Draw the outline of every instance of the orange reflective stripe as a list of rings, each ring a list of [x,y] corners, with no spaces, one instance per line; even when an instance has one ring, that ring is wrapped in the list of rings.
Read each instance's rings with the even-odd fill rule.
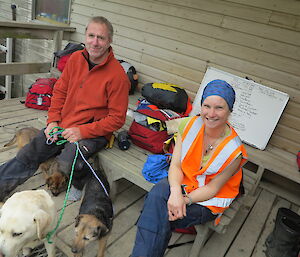
[[[182,141],[184,140],[190,129],[197,118],[197,116],[194,117],[190,120],[186,126],[186,127],[183,132],[182,137]]]
[[[229,153],[229,148],[227,147],[233,148],[229,145],[233,145],[237,144],[235,142],[236,136],[232,135],[229,135],[216,149],[209,160],[206,164],[204,168],[206,170],[212,168],[210,168],[212,164],[222,159],[226,158],[227,161],[221,166],[222,167],[217,166],[217,170],[220,172],[224,169],[224,164],[226,164],[227,165],[232,161],[231,156],[231,149]],[[206,173],[207,174],[212,174],[211,170],[210,172]],[[216,167],[216,165],[212,166],[215,167]],[[216,170],[215,172],[212,173],[216,173]],[[226,142],[226,144],[223,143]],[[205,173],[207,171],[203,172]],[[227,154],[229,154],[230,152],[230,155]]]
[[[198,147],[196,146],[202,145],[202,137],[198,135],[204,134],[203,133],[204,129],[202,118],[194,116],[191,120],[186,126],[184,130],[184,139],[182,140],[181,161],[182,169],[187,171],[192,175],[191,171],[195,171],[199,170],[201,162],[202,162],[202,147]],[[200,157],[195,160],[190,155],[191,152]]]
[[[229,206],[227,207],[222,208],[224,207],[209,206],[205,206],[210,209],[213,214],[222,214],[225,210],[229,208]]]
[[[232,163],[241,151],[240,147],[238,147],[230,156],[225,162],[220,169],[223,171],[224,169]]]
[[[229,206],[235,198],[226,198],[214,197],[210,199],[202,202],[199,202],[199,204],[206,206],[214,206],[220,208],[225,208]]]

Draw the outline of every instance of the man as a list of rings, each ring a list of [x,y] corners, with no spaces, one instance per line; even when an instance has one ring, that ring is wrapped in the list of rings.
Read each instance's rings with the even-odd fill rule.
[[[41,131],[32,141],[18,152],[17,156],[0,167],[0,201],[12,191],[16,186],[25,181],[37,171],[38,165],[56,154],[60,172],[69,175],[76,150],[74,142],[78,142],[81,151],[86,159],[94,153],[105,147],[113,132],[122,127],[125,122],[128,103],[128,94],[130,87],[130,82],[122,67],[115,58],[110,45],[113,37],[113,28],[110,22],[104,17],[93,17],[87,25],[85,33],[85,49],[72,54],[60,78],[55,85],[51,105],[49,110],[46,129]],[[60,127],[65,130],[61,134],[68,142],[63,145],[49,144],[45,143],[50,137],[49,132],[58,130],[54,127]],[[84,162],[80,156],[75,164],[75,173],[86,173]],[[83,185],[79,182],[73,189],[73,193],[78,193],[75,188],[81,190]],[[75,196],[74,200],[78,200],[81,195]],[[53,139],[57,141],[57,135]]]

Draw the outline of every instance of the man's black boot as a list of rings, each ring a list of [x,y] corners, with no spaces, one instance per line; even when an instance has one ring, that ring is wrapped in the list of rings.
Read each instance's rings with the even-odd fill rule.
[[[297,224],[299,224],[300,222],[300,216],[298,215],[294,212],[287,208],[282,207],[280,208],[279,208],[276,216],[275,225],[274,227],[278,226],[278,224],[283,217],[285,217],[290,220],[292,220]],[[274,247],[276,243],[274,240],[274,234],[275,228],[272,233],[271,232],[267,238],[265,243],[267,247]]]
[[[269,236],[266,241],[267,250],[266,251],[266,255],[269,257],[297,257],[300,247],[300,216],[288,209],[284,208],[280,208],[277,214],[274,230]]]

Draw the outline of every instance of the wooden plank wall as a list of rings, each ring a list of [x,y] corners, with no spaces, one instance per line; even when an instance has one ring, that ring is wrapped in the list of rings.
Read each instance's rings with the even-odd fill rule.
[[[278,147],[294,154],[299,150],[300,140],[300,14],[300,0],[256,0],[252,1],[240,0],[114,0],[72,0],[71,25],[78,29],[71,40],[78,42],[84,41],[84,29],[89,17],[98,15],[106,16],[113,24],[115,29],[113,47],[117,56],[130,62],[136,67],[140,76],[140,82],[144,83],[157,81],[174,83],[185,87],[190,95],[194,97],[207,67],[212,66],[243,77],[247,76],[257,82],[290,94],[290,100],[278,125],[270,141],[270,145]],[[9,2],[12,0],[2,0],[2,2]],[[40,53],[37,47],[37,56]],[[25,1],[16,0],[21,3]]]
[[[90,0],[74,0],[71,17],[71,25],[77,27],[77,32],[72,39],[81,42],[84,38],[84,26],[90,16],[103,15],[112,21],[115,29],[114,48],[117,55],[135,65],[140,75],[140,83],[159,81],[174,83],[185,87],[191,96],[195,95],[207,67],[212,66],[243,77],[247,76],[261,84],[280,90],[289,94],[291,98],[281,120],[269,143],[295,154],[299,150],[300,140],[300,40],[300,1],[271,0],[251,1],[251,5],[245,0],[224,1],[194,0],[164,0],[158,1],[136,0],[112,0],[108,1]]]
[[[12,20],[12,16],[11,12],[10,1],[4,0],[0,0],[0,19],[3,20]]]

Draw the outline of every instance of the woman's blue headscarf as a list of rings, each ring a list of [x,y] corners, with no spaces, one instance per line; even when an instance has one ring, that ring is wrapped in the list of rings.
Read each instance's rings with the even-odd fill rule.
[[[221,80],[214,80],[210,82],[209,82],[204,89],[201,100],[201,106],[203,102],[208,96],[215,95],[217,95],[223,98],[227,103],[230,110],[231,111],[232,111],[235,100],[235,92],[231,85],[226,82],[227,81]]]

